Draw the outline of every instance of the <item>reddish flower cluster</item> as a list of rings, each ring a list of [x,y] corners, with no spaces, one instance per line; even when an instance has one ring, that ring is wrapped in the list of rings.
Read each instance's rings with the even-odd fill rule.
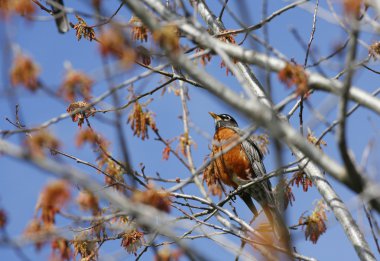
[[[94,216],[100,214],[100,209],[98,199],[94,194],[88,191],[81,191],[78,196],[76,200],[79,205],[81,208],[82,209],[86,211],[90,210]]]
[[[69,241],[63,238],[56,238],[51,242],[52,252],[52,256],[51,260],[58,260],[62,261],[67,260],[67,261],[71,260],[72,254]]]
[[[77,101],[79,102],[75,102],[71,103],[67,109],[67,112],[70,113],[80,109],[84,109],[81,111],[76,113],[71,116],[73,122],[78,122],[78,126],[81,127],[84,122],[85,119],[95,114],[96,110],[93,106],[92,108],[89,103],[82,101]]]
[[[125,188],[122,184],[124,184],[124,178],[123,176],[124,172],[122,168],[115,162],[107,157],[106,161],[107,167],[106,165],[105,171],[109,176],[105,176],[105,182],[106,184],[111,186],[117,190],[120,191],[124,191],[124,187]]]
[[[142,63],[147,66],[149,66],[151,63],[152,58],[150,53],[149,50],[144,47],[140,45],[136,47],[137,57],[138,55],[138,60]]]
[[[45,188],[44,188],[39,197],[36,207],[36,216],[28,225],[24,232],[24,236],[35,242],[35,247],[39,251],[43,244],[49,240],[49,235],[55,235],[55,216],[69,200],[71,198],[69,185],[66,181],[60,180],[49,183]],[[52,260],[70,260],[72,255],[68,240],[56,236],[51,242],[52,252]],[[38,216],[38,211],[41,210],[40,216]]]
[[[120,60],[121,64],[128,69],[135,61],[137,57],[136,51],[131,47],[120,28],[114,27],[102,33],[99,38],[100,46],[100,51],[101,55],[106,56],[110,56],[115,57]]]
[[[144,238],[144,234],[134,229],[129,232],[124,234],[122,239],[121,246],[126,249],[128,253],[132,253],[136,255],[137,250],[145,243]]]
[[[162,156],[163,160],[168,160],[170,155],[171,149],[170,145],[168,145],[170,144],[166,145],[164,149],[163,148]]]
[[[292,191],[292,189],[288,184],[285,188],[284,195],[284,206],[286,210],[289,205],[289,203],[291,207],[294,201],[295,201],[295,197]]]
[[[163,190],[157,190],[150,186],[147,190],[143,191],[135,191],[132,197],[133,201],[152,206],[158,209],[159,210],[166,212],[170,212],[170,208],[171,202],[170,197],[170,193],[167,192]]]
[[[25,142],[29,152],[31,154],[38,157],[44,157],[44,149],[57,150],[60,146],[60,142],[53,135],[48,132],[44,130],[42,130],[37,132],[33,135],[28,137]]]
[[[169,24],[164,26],[153,32],[153,40],[163,48],[166,49],[176,52],[180,50],[179,35],[179,31],[177,26],[175,25]]]
[[[83,231],[77,235],[71,243],[72,243],[74,250],[74,256],[80,255],[82,259],[80,260],[84,261],[88,261],[97,260],[98,254],[98,250],[97,245],[96,243],[92,241],[88,241],[89,234],[87,231]]]
[[[186,148],[192,144],[192,142],[191,138],[190,138],[188,133],[185,133],[179,136],[179,147],[180,151],[185,157],[187,156],[187,152]]]
[[[151,112],[147,110],[143,110],[143,105],[136,101],[131,112],[128,117],[127,123],[131,123],[131,128],[134,132],[134,136],[135,135],[143,140],[146,138],[149,138],[148,131],[148,127],[149,125],[151,129],[155,131],[157,130],[156,124],[154,120],[152,112]]]
[[[40,86],[38,79],[39,74],[40,70],[37,64],[30,58],[22,54],[18,54],[13,61],[13,63],[10,72],[11,83],[13,86],[22,85],[26,88],[32,91],[36,91]]]
[[[225,61],[223,60],[220,65],[220,68],[224,68],[225,66],[226,70],[226,76],[227,76],[231,73],[232,76],[233,74],[233,73],[226,65]],[[233,58],[233,62],[236,63],[236,60],[234,59]]]
[[[296,85],[296,93],[301,96],[303,96],[307,94],[309,90],[308,82],[308,78],[306,73],[302,66],[301,66],[288,63],[286,65],[278,74],[279,79],[289,87],[293,85]]]
[[[213,56],[209,53],[202,55],[200,59],[200,63],[204,66],[206,66],[210,61],[212,57]],[[195,52],[198,53],[203,51],[205,50],[201,48],[197,48]]]
[[[148,29],[137,16],[132,16],[128,23],[131,26],[132,30],[132,38],[134,41],[147,42],[149,29],[148,31]]]
[[[369,51],[369,55],[375,60],[377,60],[380,56],[380,42],[378,41],[374,43],[370,46]]]
[[[322,145],[327,146],[327,143],[321,139],[320,140],[315,137],[313,133],[309,128],[308,131],[307,140],[321,150],[322,150]]]
[[[29,223],[24,231],[24,237],[33,239],[32,238],[39,235],[43,233],[48,233],[52,228],[52,226],[44,226],[41,222],[41,221],[37,219],[34,219],[30,222]],[[34,240],[35,244],[35,248],[39,251],[47,239],[43,239],[38,240]]]
[[[108,142],[102,136],[91,129],[89,128],[85,128],[87,129],[81,130],[79,131],[76,137],[76,146],[79,147],[80,147],[87,143],[93,146],[94,147],[100,146],[104,149],[106,149],[108,146]]]
[[[119,28],[112,28],[105,31],[103,31],[99,38],[100,45],[99,46],[99,50],[102,56],[108,56],[112,55],[113,56],[120,57],[122,54],[126,41],[126,40],[122,32]]]
[[[90,41],[95,40],[96,40],[95,32],[93,28],[87,25],[87,24],[84,19],[77,15],[76,16],[78,23],[74,25],[71,25],[74,30],[76,30],[76,36],[79,42],[79,39],[80,41],[82,37]]]
[[[6,18],[13,13],[15,13],[28,17],[32,15],[36,12],[35,4],[32,3],[32,1],[26,0],[1,0],[0,3],[0,18]]]
[[[224,42],[232,44],[236,44],[236,42],[234,38],[234,34],[226,34],[228,35],[220,36],[219,35],[219,39]],[[231,70],[227,67],[225,62],[223,59],[220,65],[220,68],[226,68],[226,76],[227,76],[231,73],[232,76],[233,74]],[[227,30],[225,30],[220,33],[226,33],[230,32]],[[237,60],[235,59],[233,59],[233,63],[236,64],[237,62]]]
[[[222,34],[228,33],[230,34],[228,34],[221,36],[218,37],[220,40],[227,43],[236,44],[236,42],[234,36],[237,35],[233,33],[229,33],[231,31],[227,30],[222,30],[221,33]]]
[[[73,102],[75,101],[77,97],[75,96],[79,95],[84,98],[86,102],[90,100],[91,98],[91,90],[93,85],[93,81],[89,76],[82,72],[69,69],[66,73],[64,80],[59,90],[59,94],[64,96],[69,102]]]
[[[289,204],[291,206],[293,206],[293,202],[295,202],[295,197],[293,193],[292,188],[289,183],[289,182],[284,179],[280,179],[280,181],[276,186],[274,191],[276,195],[283,194],[283,205],[284,210],[288,208]]]
[[[214,195],[219,195],[217,196],[222,197],[223,187],[219,179],[220,175],[219,173],[219,169],[216,164],[214,160],[204,169],[203,176],[203,181],[206,181],[207,186],[209,191]],[[212,158],[215,156],[212,154],[207,157]]]
[[[312,243],[316,244],[316,243],[321,235],[326,231],[327,227],[325,222],[327,221],[326,208],[326,206],[323,201],[319,201],[315,209],[311,215],[307,217],[301,217],[299,223],[303,225],[303,229],[305,230],[305,239],[307,240],[309,239]]]
[[[71,196],[69,184],[65,181],[59,180],[61,181],[56,181],[51,183],[46,186],[40,195],[39,199],[36,206],[37,210],[41,209],[41,219],[46,226],[50,226],[55,224],[55,214],[59,212],[62,207],[67,203]]]
[[[304,171],[299,171],[294,174],[292,179],[291,184],[294,185],[294,182],[297,186],[298,187],[302,184],[303,191],[306,192],[307,192],[309,187],[313,187],[311,186],[313,185],[311,180]]]
[[[7,217],[6,212],[2,209],[0,209],[0,230],[4,228],[7,222]]]

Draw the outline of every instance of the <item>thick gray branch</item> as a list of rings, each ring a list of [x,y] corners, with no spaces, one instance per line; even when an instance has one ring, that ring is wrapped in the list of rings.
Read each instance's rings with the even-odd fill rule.
[[[185,55],[178,53],[168,52],[168,56],[175,64],[183,69],[194,79],[215,95],[231,106],[240,111],[248,117],[270,131],[272,136],[286,143],[290,146],[294,146],[299,150],[307,157],[315,163],[320,166],[334,178],[346,185],[354,191],[360,193],[366,190],[367,186],[371,182],[367,182],[362,176],[359,180],[352,180],[345,169],[339,164],[310,143],[285,121],[280,120],[278,116],[274,113],[272,109],[262,103],[258,98],[254,97],[249,100],[243,99],[229,88],[203,70],[195,66]],[[157,29],[159,25],[147,10],[137,0],[131,0],[126,3],[141,20],[153,31]],[[376,210],[380,212],[380,202],[377,198],[370,202]],[[143,0],[146,2],[151,2],[156,7],[162,5],[158,2],[149,0]],[[207,33],[203,33],[204,38],[209,37]],[[166,11],[164,13],[172,14],[163,7]],[[374,98],[371,94],[367,96]]]
[[[0,139],[0,153],[3,154],[8,155],[17,159],[25,160],[33,165],[58,177],[68,180],[70,183],[78,185],[90,191],[94,191],[98,196],[111,202],[115,208],[119,208],[127,213],[131,216],[135,217],[138,224],[150,228],[155,231],[176,241],[177,244],[180,245],[192,260],[206,260],[203,255],[199,254],[195,249],[191,249],[181,241],[178,241],[176,236],[172,233],[176,228],[171,218],[167,215],[152,207],[132,202],[122,194],[112,189],[106,189],[97,182],[89,177],[88,175],[66,165],[58,163],[46,158],[36,157],[27,153],[19,147],[16,146],[4,140]]]
[[[357,252],[358,256],[361,260],[376,260],[368,245],[364,236],[344,203],[336,193],[323,174],[319,168],[315,164],[304,158],[303,154],[296,149],[292,149],[293,153],[300,161],[299,166],[304,169],[307,174],[312,180],[313,184],[315,185],[319,192],[322,196],[324,200],[332,210],[336,218],[343,228],[345,233]]]
[[[252,97],[249,101],[242,99],[223,84],[203,71],[193,65],[184,55],[178,54],[174,55],[169,53],[169,56],[175,64],[179,66],[183,69],[193,78],[201,84],[212,93],[243,113],[248,117],[269,130],[272,136],[287,143],[299,157],[307,161],[311,160],[320,166],[341,182],[345,184],[358,193],[365,191],[368,183],[362,177],[359,182],[351,180],[345,168],[344,168],[332,159],[312,145],[285,121],[281,120],[269,107],[256,97]],[[190,33],[198,43],[202,43],[207,47],[212,49],[213,44],[223,48],[225,52],[241,61],[250,62],[262,66],[267,66],[274,71],[278,71],[284,67],[285,62],[234,46],[222,43],[210,37],[205,32],[201,32],[187,23],[180,25],[181,29],[189,29]],[[331,199],[339,199],[330,186],[323,186],[318,182],[318,187],[326,200],[332,208],[337,218],[345,229],[346,233],[357,251],[358,255],[366,260],[373,260],[373,255],[370,251],[368,245],[361,234],[348,211],[344,206],[331,201]],[[330,90],[339,93],[342,91],[342,84],[338,81],[328,79],[316,74],[310,74],[310,82],[313,87],[315,85],[324,88],[328,86],[332,86]],[[137,16],[138,15],[151,30],[157,29],[157,26],[136,1],[131,0],[127,3]],[[380,114],[380,103],[378,99],[364,92],[363,91],[364,101],[359,102],[360,98],[355,96],[354,100],[361,104],[370,108]],[[164,17],[169,17],[173,15],[156,1],[148,0],[143,0]],[[207,13],[206,7],[203,7],[202,11],[206,12],[204,16],[211,25],[212,28],[219,28],[212,14]],[[322,176],[320,172],[315,165],[308,166],[308,172],[311,177],[317,177]],[[380,209],[380,203],[376,200],[373,206],[379,211]],[[348,97],[353,98],[356,93],[351,91]],[[323,80],[321,85],[319,80]],[[353,226],[350,230],[348,226]],[[339,207],[343,208],[338,211]]]
[[[240,46],[223,42],[209,35],[203,28],[199,28],[189,23],[177,22],[179,28],[192,40],[204,47],[214,50],[216,46],[232,57],[243,63],[253,64],[263,68],[267,68],[274,72],[278,72],[286,66],[286,62],[281,60],[252,50],[248,50]],[[343,90],[343,83],[337,80],[325,78],[319,74],[308,71],[309,79],[309,86],[312,88],[332,93],[340,96]],[[355,87],[351,87],[349,93],[349,99],[350,99],[374,111],[378,114],[380,114],[380,99],[379,99],[364,91]],[[164,19],[171,21],[180,21],[180,17],[174,14],[158,1],[152,0],[143,0],[147,5],[154,10]],[[256,94],[268,104],[270,104],[262,91],[260,93],[261,85],[255,79],[252,87],[259,87],[254,89]],[[212,14],[204,14],[209,24],[213,21]],[[220,28],[221,25],[217,23],[216,25],[211,24],[213,30]],[[209,9],[204,8],[199,11],[205,11]],[[198,5],[202,6],[202,1]]]

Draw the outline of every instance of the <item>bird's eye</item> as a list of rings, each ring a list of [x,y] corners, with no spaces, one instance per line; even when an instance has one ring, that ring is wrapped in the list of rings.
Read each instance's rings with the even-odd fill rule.
[[[229,115],[223,115],[223,117],[224,121],[228,121],[232,119],[231,118]]]

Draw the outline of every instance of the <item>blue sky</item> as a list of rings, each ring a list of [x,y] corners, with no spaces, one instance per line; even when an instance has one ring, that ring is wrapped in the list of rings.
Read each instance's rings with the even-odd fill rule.
[[[15,102],[21,105],[20,111],[24,125],[34,126],[65,112],[69,103],[52,98],[41,91],[33,93],[20,87],[11,90],[16,94],[17,101],[11,99],[8,72],[12,55],[11,49],[20,48],[26,54],[31,56],[41,67],[41,80],[52,90],[58,90],[64,75],[64,62],[69,61],[74,68],[85,72],[98,80],[93,90],[95,98],[108,88],[101,71],[101,60],[98,54],[98,43],[84,40],[77,41],[73,30],[64,35],[58,34],[53,21],[31,22],[15,17],[7,23],[0,22],[1,59],[0,64],[0,130],[13,129],[4,117],[13,119]],[[50,175],[16,160],[0,156],[0,207],[7,211],[9,222],[7,228],[9,234],[16,237],[21,235],[28,221],[32,219],[38,195],[46,183],[54,179]],[[203,89],[188,85],[190,98],[188,103],[191,121],[198,127],[191,130],[191,135],[197,145],[193,150],[193,154],[196,166],[200,166],[209,151],[210,140],[199,133],[198,129],[212,136],[214,128],[213,121],[207,112],[228,113],[234,116],[242,127],[246,126],[250,123],[238,113]],[[140,163],[146,166],[145,172],[153,176],[156,171],[163,177],[185,179],[190,175],[173,156],[167,161],[162,160],[163,145],[155,140],[152,131],[150,140],[142,141],[134,136],[126,122],[129,110],[123,112],[123,122],[133,166],[139,170]],[[293,9],[273,20],[269,26],[269,37],[271,44],[288,57],[294,59],[298,64],[303,64],[305,53],[291,33],[291,28],[296,29],[305,43],[309,40],[312,22],[312,13],[298,9]],[[316,245],[304,240],[303,231],[294,232],[294,243],[299,253],[322,260],[357,260],[356,254],[333,215],[329,211],[328,230],[321,237]],[[378,116],[366,109],[359,109],[348,121],[348,140],[356,160],[360,162],[363,152],[370,140],[374,145],[368,160],[367,171],[377,179],[379,164],[379,126]],[[180,99],[171,92],[166,92],[163,96],[158,92],[152,96],[153,100],[148,108],[156,113],[157,126],[162,136],[168,139],[183,134]],[[79,149],[75,146],[74,141],[78,128],[69,118],[49,128],[61,141],[63,151],[89,161],[94,161],[95,156],[90,147]],[[313,49],[317,57],[324,56],[330,53],[333,45],[346,39],[345,33],[336,26],[318,17]],[[296,201],[288,210],[288,219],[295,225],[302,212],[314,209],[315,202],[321,198],[313,186],[306,194],[299,188],[293,187]],[[366,234],[373,251],[377,253],[361,207],[351,203],[354,196],[348,189],[329,178],[337,192],[353,211],[353,215]],[[189,243],[214,260],[233,257],[221,247],[200,240]],[[214,57],[209,67],[205,69],[238,92],[243,92],[232,76],[225,77],[225,68],[220,68],[220,59]],[[377,88],[378,75],[361,70],[355,75],[354,83],[369,93]],[[91,118],[92,126],[110,140],[113,154],[117,157],[121,155],[115,139],[115,131],[99,119]],[[336,104],[337,100],[332,96],[322,93],[314,93],[309,101],[317,111],[329,104]],[[160,86],[162,78],[157,76],[134,83],[135,92],[139,93]],[[341,163],[334,134],[329,134],[326,138],[327,145],[323,151]],[[272,75],[274,100],[279,101],[291,92]],[[246,5],[252,15],[250,23],[258,22],[261,18],[261,2],[257,4],[247,0]],[[49,250],[44,250],[39,253],[35,252],[33,246],[27,246],[25,252],[31,260],[43,260],[49,256]],[[116,253],[126,257],[118,242],[106,243],[103,253],[107,255]],[[330,76],[335,75],[343,64],[344,57],[332,61],[325,71]],[[142,71],[137,66],[115,77],[114,82],[119,83]],[[99,173],[66,159],[59,159],[73,165],[97,179],[103,180]],[[0,260],[17,260],[17,256],[8,248],[0,247]],[[83,10],[89,10],[87,1],[67,1],[65,5]],[[248,220],[251,215],[239,199],[235,203],[244,220]],[[264,161],[268,171],[275,169],[274,153],[270,153]],[[288,2],[270,0],[269,14],[285,5]],[[239,28],[226,11],[225,16],[225,24],[228,29]],[[360,38],[369,45],[378,38],[365,32]],[[311,127],[317,136],[324,130],[325,126],[318,121]],[[130,17],[130,12],[123,8],[116,19],[127,21]],[[12,136],[6,140],[23,145],[23,134]],[[313,115],[306,107],[305,112],[305,123],[316,122]],[[107,8],[109,14],[118,7],[118,1],[109,1]],[[294,158],[285,146],[284,155],[285,162],[292,162]],[[124,88],[117,94],[125,104],[128,93]],[[328,121],[334,120],[337,115],[336,106],[329,112]],[[220,8],[218,1],[209,1],[213,10],[217,13]],[[358,56],[362,59],[367,56],[367,50],[360,46]],[[294,126],[298,126],[298,111],[291,121]],[[245,47],[263,49],[255,43],[253,47],[247,40]],[[197,193],[193,186],[186,190],[187,193]],[[263,72],[253,66],[253,71],[262,76]],[[231,1],[230,5],[233,10],[237,10],[235,1]],[[76,23],[75,16],[69,15],[70,22]],[[371,67],[376,69],[379,63],[371,62]],[[42,12],[38,12],[38,16],[47,16]],[[294,103],[284,109],[286,113]],[[112,119],[114,115],[108,113],[107,117]],[[68,209],[76,209],[73,203]],[[240,244],[235,238],[231,238],[235,243]],[[147,258],[151,258],[153,253],[148,253]],[[93,20],[88,20],[88,24],[94,24]],[[152,43],[147,43],[146,47],[152,47]],[[12,41],[12,48],[6,46]],[[321,6],[326,7],[323,0]],[[257,35],[262,36],[261,30]]]

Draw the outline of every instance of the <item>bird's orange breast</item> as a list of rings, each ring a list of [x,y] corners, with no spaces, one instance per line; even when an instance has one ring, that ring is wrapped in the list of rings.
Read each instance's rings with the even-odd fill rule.
[[[235,146],[227,152],[225,152],[219,157],[215,161],[215,173],[221,181],[227,185],[235,187],[235,188],[239,185],[236,180],[236,177],[243,180],[248,180],[250,175],[251,169],[250,163],[243,148],[240,143],[237,144],[235,143],[239,140],[239,136],[234,130],[227,128],[221,128],[217,130],[214,136],[214,140],[213,151],[214,156],[222,151],[224,151],[233,145],[236,144]]]

